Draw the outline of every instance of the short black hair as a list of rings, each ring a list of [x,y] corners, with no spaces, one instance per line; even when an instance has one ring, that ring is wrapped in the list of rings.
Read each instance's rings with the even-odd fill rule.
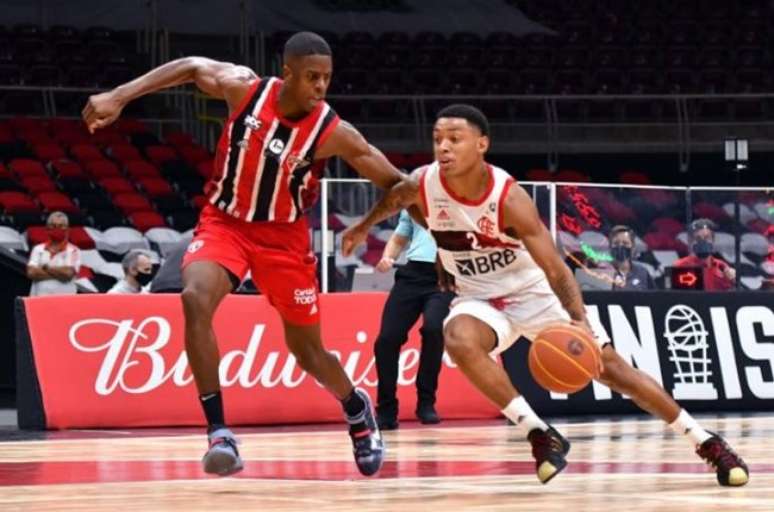
[[[289,38],[284,45],[283,58],[296,57],[302,57],[312,55],[320,55],[331,56],[332,52],[330,47],[323,37],[313,32],[298,32]]]
[[[693,235],[697,232],[705,228],[710,230],[714,234],[717,229],[717,225],[711,220],[707,218],[700,218],[695,220],[690,224],[689,229],[691,235]]]
[[[621,233],[628,233],[632,243],[635,243],[636,235],[633,229],[626,225],[615,225],[610,231],[608,239],[611,241],[617,235]]]
[[[467,104],[452,104],[440,110],[437,114],[436,121],[441,118],[460,118],[464,119],[469,123],[477,127],[483,136],[489,136],[490,132],[489,123],[487,118],[483,112],[474,106]]]

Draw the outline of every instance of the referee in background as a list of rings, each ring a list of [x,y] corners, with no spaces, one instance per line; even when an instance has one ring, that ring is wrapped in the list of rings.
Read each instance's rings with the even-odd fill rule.
[[[443,320],[447,316],[454,293],[440,291],[435,265],[436,257],[436,245],[431,235],[404,210],[400,214],[398,226],[386,245],[381,259],[376,266],[378,271],[385,272],[392,268],[401,251],[408,245],[407,264],[396,271],[394,285],[389,295],[383,311],[380,332],[375,343],[375,357],[378,377],[377,420],[381,429],[390,430],[398,428],[398,414],[399,406],[396,394],[400,348],[407,341],[408,333],[421,314],[424,318],[421,330],[421,351],[419,368],[416,380],[417,396],[416,417],[424,424],[440,423],[440,419],[435,409],[436,393],[443,352]]]

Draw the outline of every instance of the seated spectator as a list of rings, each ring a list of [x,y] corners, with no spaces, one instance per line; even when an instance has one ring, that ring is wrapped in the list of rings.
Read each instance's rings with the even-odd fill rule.
[[[612,265],[614,270],[612,290],[647,290],[656,288],[649,271],[642,265],[633,261],[633,257],[635,245],[635,233],[631,227],[624,225],[617,225],[612,228],[609,234],[611,256],[613,257]]]
[[[147,292],[143,289],[149,284],[153,277],[153,268],[150,256],[147,252],[140,250],[132,250],[125,255],[122,261],[122,265],[124,272],[124,278],[118,281],[107,293],[112,294],[133,294]]]
[[[80,250],[68,241],[69,219],[65,213],[58,211],[51,213],[47,220],[47,227],[48,241],[34,246],[30,255],[27,267],[27,277],[33,281],[31,288],[30,296],[73,294],[77,293],[77,288],[75,282],[81,259]]]
[[[714,241],[715,225],[710,219],[700,218],[691,223],[689,231],[689,240],[692,254],[673,262],[675,267],[699,267],[703,269],[704,289],[712,291],[727,290],[735,288],[736,270],[721,258],[717,258],[713,255],[714,247]]]

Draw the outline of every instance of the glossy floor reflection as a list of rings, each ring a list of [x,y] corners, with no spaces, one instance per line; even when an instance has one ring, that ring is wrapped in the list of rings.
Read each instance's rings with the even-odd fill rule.
[[[0,442],[0,510],[269,510],[357,511],[438,509],[448,510],[579,511],[716,511],[739,510],[774,511],[774,447],[767,442],[774,436],[774,415],[701,420],[705,427],[723,434],[751,466],[751,481],[745,488],[722,488],[684,439],[674,436],[658,421],[630,419],[584,423],[554,423],[573,442],[568,469],[545,487],[537,482],[528,444],[519,432],[498,422],[486,424],[447,423],[438,428],[406,428],[385,434],[389,458],[378,478],[361,478],[352,462],[349,441],[343,432],[330,426],[303,430],[238,430],[246,469],[235,478],[217,479],[203,474],[199,461],[205,446],[203,436],[188,429],[177,431],[103,432],[85,431],[56,434],[47,439]]]

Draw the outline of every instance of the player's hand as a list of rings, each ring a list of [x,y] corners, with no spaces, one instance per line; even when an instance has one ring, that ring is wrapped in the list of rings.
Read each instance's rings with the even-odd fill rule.
[[[368,235],[368,229],[356,224],[344,230],[342,235],[341,248],[342,255],[346,257],[350,256],[359,245],[365,243]]]
[[[391,269],[394,265],[395,259],[385,256],[380,259],[375,268],[380,272],[386,272]]]
[[[727,265],[724,269],[724,274],[727,279],[733,282],[736,278],[736,270],[732,267]]]
[[[82,116],[87,126],[89,132],[93,134],[95,130],[107,126],[115,121],[119,116],[125,105],[114,91],[107,92],[90,96],[82,112]]]

